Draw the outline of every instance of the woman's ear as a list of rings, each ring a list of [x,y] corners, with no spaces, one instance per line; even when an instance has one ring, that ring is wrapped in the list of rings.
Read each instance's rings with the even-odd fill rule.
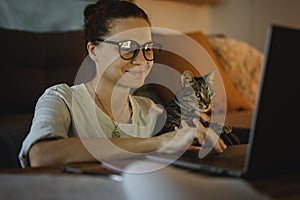
[[[88,42],[87,45],[87,49],[89,53],[90,58],[94,61],[98,60],[97,59],[96,52],[95,54],[95,49],[96,45],[90,42]]]

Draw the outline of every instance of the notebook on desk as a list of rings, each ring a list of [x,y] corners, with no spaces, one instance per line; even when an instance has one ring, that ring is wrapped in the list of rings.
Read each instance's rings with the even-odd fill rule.
[[[188,169],[194,170],[217,175],[224,175],[242,177],[249,179],[258,178],[299,171],[300,167],[299,162],[300,156],[298,136],[300,133],[298,126],[300,123],[298,114],[300,113],[300,99],[298,98],[300,89],[300,74],[298,72],[300,68],[300,30],[276,25],[269,26],[265,48],[265,59],[262,68],[261,78],[257,101],[250,130],[249,143],[248,147],[241,152],[245,158],[238,163],[233,163],[227,162],[225,157],[223,163],[230,163],[232,166],[212,166],[200,162],[195,151],[188,151],[178,159],[170,164]],[[168,155],[162,156],[158,154],[151,154],[146,158],[162,162],[169,162]]]

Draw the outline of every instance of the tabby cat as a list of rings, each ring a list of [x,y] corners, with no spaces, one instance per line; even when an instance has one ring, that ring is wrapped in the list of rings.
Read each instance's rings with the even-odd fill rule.
[[[173,131],[175,126],[180,127],[181,120],[185,120],[190,126],[194,126],[191,119],[198,117],[195,113],[195,111],[210,113],[212,104],[215,97],[215,92],[213,86],[216,70],[214,70],[202,77],[194,77],[191,71],[186,70],[182,75],[181,86],[174,98],[166,107],[167,117],[166,122],[160,133],[163,133]],[[230,145],[239,143],[238,139],[234,136],[230,136],[232,129],[231,125],[225,124],[220,124],[211,122],[207,122],[200,119],[201,123],[206,127],[210,127],[217,132],[227,145]],[[198,144],[194,141],[194,145]]]

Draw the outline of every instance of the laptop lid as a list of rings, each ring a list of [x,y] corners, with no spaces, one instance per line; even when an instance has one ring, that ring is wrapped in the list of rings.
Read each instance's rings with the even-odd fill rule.
[[[245,161],[246,161],[244,172],[246,177],[252,178],[265,177],[299,171],[300,167],[299,161],[300,157],[299,145],[300,143],[298,140],[300,132],[299,128],[300,122],[300,100],[299,96],[300,88],[300,77],[298,72],[300,68],[300,30],[276,25],[271,25],[268,31],[267,40],[265,48],[265,59],[262,71],[259,91],[255,111],[253,117],[252,124],[250,132],[249,145]]]

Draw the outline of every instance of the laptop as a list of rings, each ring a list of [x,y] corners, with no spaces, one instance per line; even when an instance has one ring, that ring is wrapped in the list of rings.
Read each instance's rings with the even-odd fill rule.
[[[174,161],[174,157],[170,155],[153,154],[147,155],[148,159],[166,163],[189,170],[198,171],[214,175],[241,177],[248,179],[254,179],[295,172],[300,170],[300,152],[299,147],[300,141],[298,140],[300,132],[300,101],[299,97],[300,87],[300,74],[298,72],[300,68],[300,30],[279,25],[271,25],[268,30],[265,48],[265,59],[262,68],[261,78],[257,101],[252,120],[247,148],[243,145],[237,145],[233,148],[229,147],[225,152],[219,155],[216,153],[211,152],[207,158],[199,159],[197,151],[187,151],[179,158]],[[215,159],[219,159],[219,163],[224,163],[217,166],[209,165],[217,162],[212,159]],[[238,158],[233,158],[228,155],[234,150]]]

